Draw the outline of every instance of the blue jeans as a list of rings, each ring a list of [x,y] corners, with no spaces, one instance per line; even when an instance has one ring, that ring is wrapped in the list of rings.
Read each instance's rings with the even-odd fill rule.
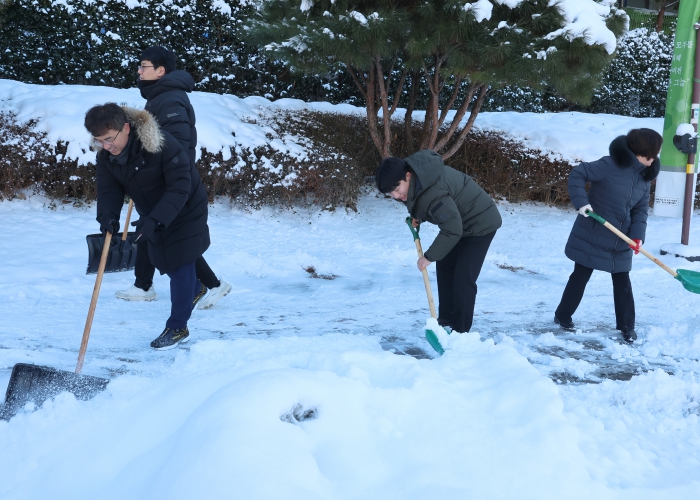
[[[186,327],[192,311],[192,306],[195,295],[201,290],[201,284],[197,279],[195,265],[195,260],[178,268],[167,274],[170,278],[171,304],[171,314],[166,323],[166,328],[177,329],[181,329]]]

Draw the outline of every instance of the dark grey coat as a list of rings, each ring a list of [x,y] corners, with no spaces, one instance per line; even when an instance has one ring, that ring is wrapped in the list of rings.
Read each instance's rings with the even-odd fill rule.
[[[161,128],[175,137],[182,146],[190,159],[191,164],[195,165],[197,137],[195,113],[187,94],[194,89],[194,79],[187,71],[175,70],[154,81],[139,81],[139,87],[142,97],[147,100],[145,109],[155,116]]]
[[[569,177],[568,184],[569,195],[576,210],[588,204],[592,206],[593,210],[630,238],[644,240],[647,223],[651,181],[657,177],[660,169],[660,163],[658,157],[649,168],[641,164],[632,151],[628,148],[625,136],[619,136],[611,142],[609,149],[610,155],[590,163],[584,162],[573,169]],[[625,242],[592,218],[578,215],[565,248],[565,255],[578,264],[594,269],[614,273],[631,271],[633,252]],[[585,186],[588,181],[591,185],[587,194]]]
[[[444,164],[440,155],[430,150],[423,150],[404,159],[413,171],[405,204],[411,216],[422,221],[427,221],[439,226],[440,232],[428,250],[424,254],[427,259],[434,262],[443,259],[463,237],[482,236],[495,231],[502,225],[502,219],[494,201],[471,177]]]
[[[210,244],[208,224],[208,200],[206,191],[197,171],[190,163],[180,144],[174,137],[160,129],[154,117],[148,112],[123,106],[131,127],[129,141],[122,155],[114,157],[93,143],[93,147],[97,150],[97,219],[106,211],[119,216],[126,193],[133,200],[139,215],[152,217],[160,225],[148,242],[149,259],[161,273],[168,273],[200,257]]]

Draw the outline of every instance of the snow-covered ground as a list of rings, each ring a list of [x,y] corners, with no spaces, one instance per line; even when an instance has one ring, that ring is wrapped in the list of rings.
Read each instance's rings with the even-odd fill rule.
[[[105,275],[83,372],[112,379],[106,390],[88,402],[63,393],[39,410],[22,412],[8,422],[0,421],[0,498],[142,499],[170,498],[446,498],[695,498],[700,488],[700,299],[642,255],[636,256],[631,276],[636,298],[639,343],[624,346],[615,330],[610,275],[595,272],[575,320],[579,331],[563,334],[552,322],[552,314],[573,266],[562,251],[576,212],[542,205],[498,203],[504,220],[482,270],[473,331],[454,340],[444,357],[434,358],[421,330],[430,313],[403,206],[369,191],[360,200],[358,212],[268,209],[245,212],[220,199],[209,208],[212,246],[205,255],[214,270],[233,284],[233,292],[210,310],[197,310],[190,321],[191,342],[171,351],[155,352],[147,344],[160,333],[169,311],[168,277],[156,276],[157,302],[129,303],[115,299],[114,292],[133,283],[129,272]],[[5,388],[13,365],[21,361],[74,370],[95,276],[84,274],[88,258],[84,235],[96,232],[94,206],[50,205],[48,199],[36,194],[26,200],[0,201],[0,318],[0,390]],[[477,126],[503,130],[568,158],[603,156],[611,138],[639,125],[662,129],[661,119],[639,120],[607,115],[538,115],[507,113],[480,115]],[[144,103],[134,91],[81,87],[38,87],[0,80],[0,111],[12,110],[58,137],[87,145],[81,117],[92,104],[107,101]],[[222,148],[235,128],[238,140],[255,141],[254,124],[239,117],[312,106],[294,101],[280,102],[194,94],[201,131],[218,129],[221,139],[199,134]],[[645,248],[658,255],[661,245],[680,240],[680,220],[650,216]],[[671,267],[700,271],[700,265],[666,255],[660,258]],[[437,232],[428,225],[421,232],[425,249]],[[694,220],[690,243],[700,241],[700,230]],[[578,134],[566,140],[571,120],[576,120]],[[329,279],[314,278],[304,269],[311,266]],[[436,295],[434,266],[430,267],[431,285]],[[313,105],[345,112],[347,107]],[[305,412],[314,418],[297,421]]]

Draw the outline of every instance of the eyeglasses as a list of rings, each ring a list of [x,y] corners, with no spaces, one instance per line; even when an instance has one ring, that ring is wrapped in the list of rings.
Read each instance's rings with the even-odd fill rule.
[[[108,148],[111,147],[121,131],[124,129],[122,128],[112,139],[99,140],[93,137],[94,142],[104,148]]]
[[[145,68],[153,68],[156,66],[150,65],[138,65],[138,70],[143,70]]]

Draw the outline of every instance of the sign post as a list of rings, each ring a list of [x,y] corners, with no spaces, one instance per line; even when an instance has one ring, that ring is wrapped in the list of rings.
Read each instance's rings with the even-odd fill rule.
[[[677,127],[682,124],[689,124],[694,117],[691,112],[694,106],[697,108],[700,95],[693,96],[694,83],[700,83],[697,76],[693,78],[696,69],[700,71],[695,65],[697,42],[700,32],[694,27],[700,18],[700,2],[693,0],[681,0],[679,9],[678,24],[675,39],[673,57],[671,66],[663,133],[664,143],[661,154],[661,170],[657,180],[654,204],[654,215],[684,218],[684,227],[681,244],[688,245],[687,236],[694,199],[697,170],[697,155],[692,155],[693,162],[689,163],[689,155],[681,152],[673,146],[673,140]],[[688,184],[692,187],[688,193]],[[697,131],[697,123],[693,124]]]

